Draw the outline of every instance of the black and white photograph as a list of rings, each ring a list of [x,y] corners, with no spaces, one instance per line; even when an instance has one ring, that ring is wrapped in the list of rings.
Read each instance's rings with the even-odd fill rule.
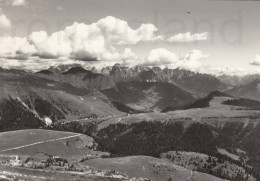
[[[0,0],[0,181],[260,181],[260,0]]]

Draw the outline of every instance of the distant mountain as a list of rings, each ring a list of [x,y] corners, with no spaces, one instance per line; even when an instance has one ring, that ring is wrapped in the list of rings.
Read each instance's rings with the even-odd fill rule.
[[[231,87],[226,84],[221,82],[220,80],[213,76],[208,74],[204,74],[196,73],[182,69],[162,69],[158,67],[152,67],[138,66],[130,68],[116,64],[115,66],[102,69],[101,72],[105,72],[115,79],[116,82],[136,81],[145,82],[165,82],[169,83],[174,84],[186,91],[191,93],[200,97],[204,96],[213,91],[218,90],[222,91],[226,90]]]
[[[130,111],[135,112],[134,108],[127,110],[127,106],[123,111],[119,111],[115,101],[113,102],[97,90],[101,89],[110,88],[114,83],[111,77],[93,73],[90,74],[83,73],[71,75],[72,74],[50,74],[49,70],[39,72],[35,74],[15,72],[6,70],[3,73],[0,72],[0,130],[12,130],[26,128],[36,128],[43,127],[49,124],[45,121],[54,122],[64,120],[89,118],[94,117],[101,117],[118,114],[123,114],[125,109],[127,113]]]
[[[210,107],[210,102],[216,97],[230,97],[230,98],[232,97],[222,92],[218,91],[214,91],[212,92],[206,96],[202,98],[200,98],[191,103],[184,105],[180,107],[172,106],[166,108],[162,110],[162,112],[166,112],[178,110],[183,110],[197,108],[203,108]]]
[[[41,70],[41,71],[34,73],[37,74],[41,74],[50,75],[54,74],[52,71],[48,70]]]
[[[118,111],[116,107],[105,97],[101,94],[97,94],[93,95],[88,93],[80,95],[75,92],[66,93],[65,91],[55,90],[43,88],[34,87],[26,85],[19,83],[19,85],[9,86],[6,85],[1,87],[5,90],[0,91],[1,95],[0,100],[0,126],[1,130],[12,130],[26,128],[35,128],[44,127],[55,122],[63,120],[73,120],[96,117],[101,117],[118,114],[123,114],[122,112]],[[45,121],[52,121],[49,123]]]
[[[226,75],[222,75],[217,77],[220,81],[226,84],[234,86],[239,86],[247,84],[257,79],[260,79],[260,75],[258,74],[252,74],[254,75],[238,76],[236,75],[232,76]]]
[[[171,106],[166,108],[162,110],[162,112],[166,112],[178,110],[184,110],[198,108],[205,108],[210,107],[210,105],[213,99],[219,97],[223,97],[224,99],[219,103],[223,105],[235,106],[238,107],[235,109],[246,110],[260,110],[260,101],[249,99],[237,97],[235,97],[219,91],[213,91],[208,95],[202,98],[197,99],[197,100],[190,104],[185,105],[180,107]]]
[[[169,79],[169,78],[159,67],[158,69],[154,67],[155,68],[152,68],[148,70],[144,70],[140,72],[140,77],[141,81],[146,82],[165,82],[172,83]]]
[[[74,75],[83,73],[84,74],[92,74],[92,72],[87,70],[82,67],[78,66],[80,67],[73,67],[68,70],[64,72],[61,73],[64,75]]]
[[[79,64],[60,64],[62,65],[54,66],[50,67],[48,70],[52,71],[52,72],[60,74],[61,73],[65,72],[74,67],[81,67],[81,65]]]
[[[252,100],[250,99],[239,98],[235,99],[231,99],[223,102],[224,105],[230,105],[242,107],[241,109],[244,109],[242,108],[249,110],[260,110],[260,101]]]
[[[202,108],[209,107],[210,105],[210,103],[214,98],[219,97],[232,97],[228,95],[219,91],[214,91],[210,93],[210,94],[205,97],[200,99],[189,105],[184,106],[184,109],[198,108]]]
[[[119,82],[132,80],[136,80],[140,81],[140,76],[139,76],[141,71],[145,70],[145,68],[141,66],[137,66],[132,68],[126,67],[119,64],[115,64],[115,65],[111,67],[104,68],[100,71],[108,73],[109,75],[113,77],[115,81]]]
[[[83,87],[88,89],[92,91],[99,90],[101,90],[115,87],[117,85],[116,84],[112,77],[108,75],[98,74],[100,73],[94,73],[81,67],[74,67],[63,73],[61,74],[64,75],[60,77],[60,81],[67,82],[77,87]]]
[[[244,85],[238,86],[235,87],[225,92],[228,94],[238,97],[246,98],[256,100],[260,100],[260,79],[257,79],[253,81]]]
[[[44,105],[48,104],[51,109],[56,113],[47,112],[39,116],[43,121],[44,116],[51,118],[54,121],[71,118],[75,119],[87,117],[91,115],[105,116],[123,113],[133,113],[155,111],[166,111],[180,109],[186,109],[200,107],[207,107],[212,98],[210,93],[215,90],[225,90],[228,86],[222,83],[213,76],[206,74],[202,74],[180,69],[162,69],[158,67],[137,66],[130,68],[117,64],[111,67],[105,67],[98,73],[95,67],[89,68],[85,68],[77,64],[71,65],[62,65],[54,67],[34,73],[23,72],[25,71],[1,69],[0,72],[1,75],[0,80],[2,93],[2,97],[4,101],[20,104],[23,102],[28,106],[32,104],[29,110],[37,113],[40,111],[35,109],[35,103]],[[205,95],[209,95],[195,102],[198,97],[202,97]],[[21,101],[19,103],[18,96]],[[37,101],[33,100],[37,97]]]
[[[116,84],[113,79],[109,76],[104,75],[100,74],[89,74],[91,75],[86,75],[83,79],[83,81],[87,84],[89,89],[92,90],[102,90],[112,88],[116,86]]]
[[[222,90],[226,90],[230,87],[228,85],[221,82],[217,78],[213,76],[208,74],[204,74],[196,73],[189,71],[181,69],[164,69],[165,74],[169,77],[172,82],[173,82],[181,88],[192,93],[200,96],[204,96],[215,90],[224,91]]]
[[[207,74],[200,74],[180,69],[162,69],[158,67],[137,66],[130,68],[117,64],[111,67],[105,67],[98,74],[96,67],[89,68],[87,69],[77,64],[73,64],[71,65],[60,65],[47,70],[43,70],[32,75],[28,73],[24,79],[24,81],[29,81],[39,87],[55,90],[61,90],[71,94],[83,95],[95,91],[100,91],[110,99],[119,103],[125,104],[136,110],[145,111],[159,111],[167,107],[172,106],[177,107],[182,106],[194,101],[196,97],[201,97],[215,90],[225,90],[228,86],[212,76]],[[41,83],[46,82],[46,85]]]
[[[75,66],[63,72],[59,73],[53,73],[51,74],[52,71],[48,70],[41,71],[36,73],[37,76],[43,78],[59,82],[66,84],[69,84],[75,87],[83,89],[87,89],[91,91],[96,91],[110,88],[115,87],[115,83],[116,84],[114,80],[111,76],[103,74],[93,72],[84,68],[79,66]]]
[[[145,82],[133,81],[124,82],[118,83],[116,87],[109,89],[102,90],[102,92],[108,97],[118,102],[121,102],[133,108],[146,111],[156,111],[154,110],[160,111],[166,107],[174,105],[179,106],[184,105],[195,100],[194,96],[192,94],[185,91],[176,86],[176,85],[165,82]]]
[[[5,74],[3,73],[12,74],[16,74],[23,75],[27,73],[26,71],[17,69],[9,69],[1,68],[0,66],[0,73]]]

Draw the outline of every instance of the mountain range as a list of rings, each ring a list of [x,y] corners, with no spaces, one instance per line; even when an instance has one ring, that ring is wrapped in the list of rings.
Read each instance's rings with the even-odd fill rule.
[[[168,165],[167,169],[173,168],[172,164],[216,176],[222,179],[235,180],[259,180],[259,144],[260,92],[260,81],[256,75],[240,77],[224,76],[217,76],[197,73],[182,69],[174,69],[144,66],[128,67],[117,64],[110,67],[105,67],[100,70],[94,67],[86,67],[76,64],[71,65],[61,65],[37,72],[27,72],[22,70],[6,69],[0,68],[0,132],[26,129],[49,129],[64,132],[72,132],[87,135],[96,142],[98,151],[111,154],[116,159],[87,161],[83,158],[79,164],[96,166],[100,169],[106,169],[101,165],[122,161],[130,160],[123,170],[116,163],[113,167],[118,171],[124,171],[132,177],[133,170],[125,169],[132,167],[138,155],[139,159]],[[65,151],[70,143],[65,143]],[[146,177],[151,178],[158,178],[154,175]],[[165,160],[159,162],[155,158]],[[50,154],[47,149],[45,154]],[[143,172],[139,176],[145,176]],[[180,160],[175,160],[176,156]],[[130,156],[125,158],[118,157]]]
[[[137,112],[148,112],[161,111],[169,108],[173,110],[178,109],[193,103],[198,99],[206,96],[214,91],[221,91],[233,96],[242,97],[249,99],[260,100],[260,81],[256,79],[249,83],[235,86],[225,83],[216,77],[208,74],[201,74],[181,69],[162,69],[158,67],[152,67],[138,66],[131,68],[117,64],[111,67],[105,67],[99,71],[94,67],[83,67],[77,64],[70,65],[62,65],[54,67],[34,73],[17,70],[0,69],[0,74],[1,90],[0,101],[1,107],[9,106],[9,110],[17,110],[17,118],[12,118],[14,121],[21,118],[20,112],[27,112],[29,116],[33,116],[39,124],[48,118],[55,122],[61,120],[81,119],[93,116],[100,117]],[[4,115],[9,115],[2,110],[1,126],[6,125],[9,119]],[[49,109],[45,109],[47,104]],[[124,106],[124,110],[119,108]]]

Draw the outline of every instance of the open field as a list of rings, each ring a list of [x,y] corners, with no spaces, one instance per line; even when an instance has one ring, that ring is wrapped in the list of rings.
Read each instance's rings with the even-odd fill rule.
[[[222,180],[206,174],[198,173],[200,172],[195,172],[173,164],[167,161],[155,158],[143,156],[134,156],[130,157],[113,158],[103,159],[95,159],[89,160],[83,163],[92,167],[96,169],[107,170],[113,170],[125,173],[131,177],[137,177],[147,178],[151,180],[166,181],[170,180],[179,181],[189,180],[208,181],[218,181]]]
[[[0,154],[6,150],[11,149],[18,147],[22,147],[23,146],[37,143],[41,143],[57,139],[61,139],[65,137],[68,137],[79,136],[79,134],[71,133],[67,132],[63,132],[46,130],[36,129],[32,129],[34,130],[25,130],[6,132],[0,133],[1,140],[0,145]]]
[[[69,160],[74,160],[78,161],[85,157],[100,157],[103,155],[108,155],[108,153],[103,153],[95,150],[97,145],[94,140],[90,137],[85,135],[75,133],[63,132],[47,130],[22,130],[24,131],[0,133],[1,140],[5,140],[1,145],[0,156],[4,157],[9,155],[28,156],[32,156],[38,153],[45,153],[49,155],[61,157],[66,158]]]

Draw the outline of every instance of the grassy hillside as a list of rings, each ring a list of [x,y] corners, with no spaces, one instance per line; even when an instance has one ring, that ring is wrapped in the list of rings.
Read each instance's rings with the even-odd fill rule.
[[[170,181],[168,180],[177,181],[185,180],[208,181],[220,181],[221,179],[205,174],[188,170],[170,163],[170,162],[159,159],[143,156],[137,156],[133,157],[124,157],[118,158],[98,159],[89,160],[83,163],[87,165],[94,168],[104,170],[113,170],[121,172],[126,174],[131,177],[142,178],[148,178],[149,180],[162,181]]]
[[[248,173],[250,169],[250,167],[244,168],[238,165],[236,161],[231,159],[229,159],[223,155],[218,155],[217,157],[211,156],[204,154],[192,152],[175,151],[172,151],[161,154],[161,158],[168,160],[177,165],[182,166],[188,169],[193,170],[194,170],[214,175],[217,177],[229,180],[231,177],[233,181],[234,180],[242,180],[251,181],[255,180],[253,176]]]
[[[3,133],[0,134],[0,139],[11,144],[0,144],[0,179],[15,179],[36,180],[47,180],[51,178],[58,180],[66,179],[91,180],[108,180],[115,181],[117,180],[132,181],[136,179],[167,180],[165,181],[172,180],[181,181],[185,179],[194,179],[195,181],[212,180],[221,180],[212,176],[182,168],[164,160],[144,156],[117,158],[102,159],[101,157],[109,157],[110,153],[101,152],[96,150],[98,145],[91,137],[80,134],[46,130],[24,130],[20,131],[16,131]]]

